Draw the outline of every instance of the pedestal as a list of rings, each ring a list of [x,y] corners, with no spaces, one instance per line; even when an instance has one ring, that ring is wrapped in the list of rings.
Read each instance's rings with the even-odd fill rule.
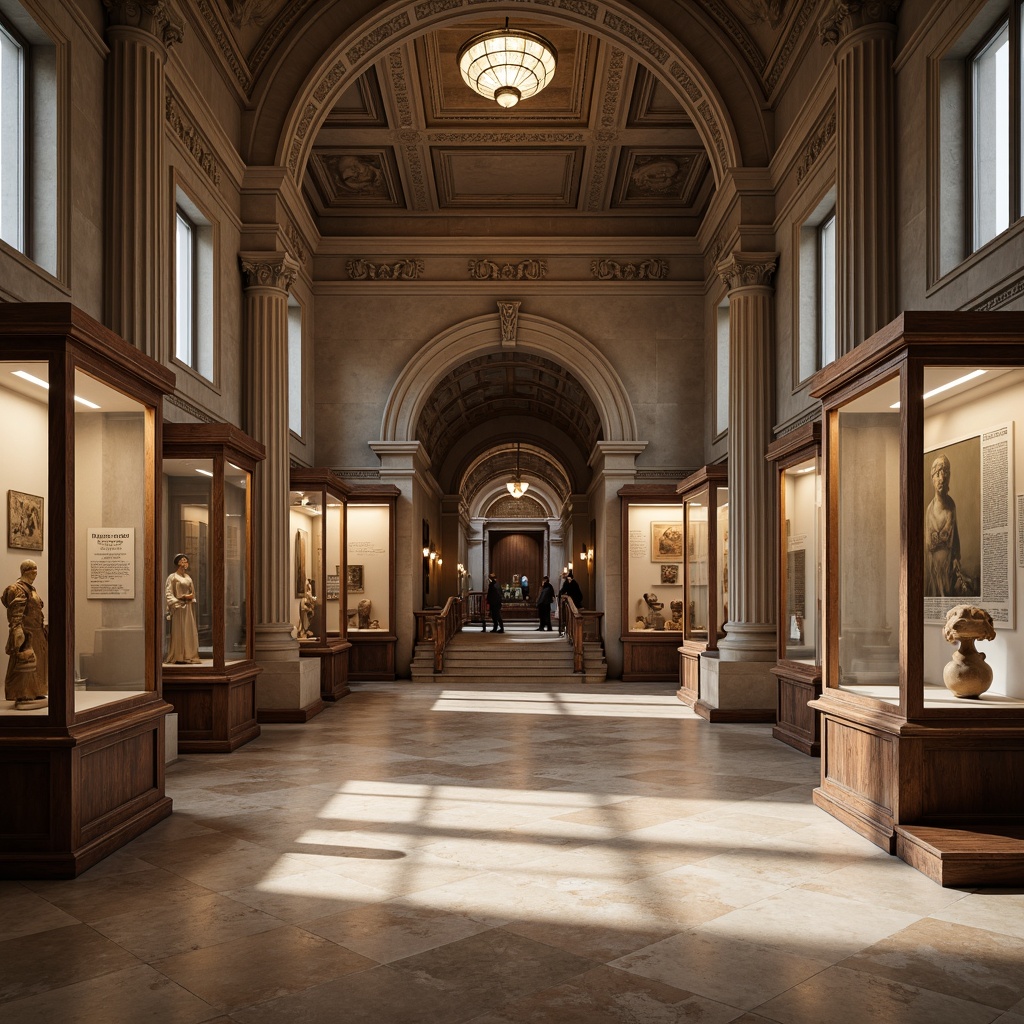
[[[706,652],[700,656],[700,697],[694,705],[695,713],[710,722],[776,722],[777,685],[771,671],[775,662],[724,660],[718,653]]]

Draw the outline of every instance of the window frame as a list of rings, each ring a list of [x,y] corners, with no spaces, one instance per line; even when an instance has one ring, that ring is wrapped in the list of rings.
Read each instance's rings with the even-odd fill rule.
[[[835,361],[838,355],[838,270],[836,249],[837,227],[836,205],[833,205],[830,211],[826,213],[816,228],[816,297],[817,327],[815,372]],[[825,244],[825,230],[831,226],[832,255],[831,266],[831,355],[826,359],[826,339],[825,328],[827,316],[826,303],[826,270],[824,250]]]
[[[16,238],[8,238],[3,225],[4,218],[0,214],[0,238],[10,247],[23,254],[29,249],[28,230],[28,193],[27,188],[29,165],[28,136],[30,66],[31,45],[10,21],[0,8],[0,32],[7,37],[17,50],[18,66],[15,73],[17,77],[17,109],[14,116],[17,154],[15,162],[16,192]],[[5,114],[4,105],[0,102],[0,137],[8,130],[3,121]],[[6,205],[8,198],[0,191],[0,203]],[[4,166],[11,167],[8,160]]]
[[[197,274],[198,252],[198,234],[195,222],[179,203],[175,203],[175,258],[174,349],[173,358],[198,373],[197,304],[195,300],[198,284]],[[188,287],[187,292],[188,314],[188,357],[183,359],[180,345],[182,326],[180,314],[182,305],[181,296],[181,228],[183,223],[188,232]]]
[[[194,376],[206,386],[219,391],[220,352],[219,347],[219,279],[220,269],[217,257],[219,242],[218,224],[196,198],[175,176],[171,206],[173,214],[170,244],[168,249],[170,264],[175,271],[170,277],[169,309],[171,322],[168,362]],[[177,249],[179,217],[191,226],[192,234],[190,284],[192,300],[190,311],[192,332],[190,360],[186,361],[178,355],[178,331],[179,317]]]

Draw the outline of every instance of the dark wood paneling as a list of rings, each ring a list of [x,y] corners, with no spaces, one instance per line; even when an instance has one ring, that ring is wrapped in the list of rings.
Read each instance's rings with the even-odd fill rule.
[[[50,758],[46,753],[7,751],[0,753],[0,791],[3,809],[0,815],[0,838],[5,846],[11,841],[47,839],[50,834]]]
[[[539,591],[541,578],[544,574],[543,561],[543,547],[544,535],[542,531],[528,531],[518,532],[490,531],[490,552],[488,570],[494,572],[501,583],[511,582],[513,574],[526,574],[530,584],[530,594],[535,596]]]
[[[628,636],[622,637],[623,649],[623,681],[657,681],[674,682],[678,680],[680,635],[666,632],[663,638],[654,638],[632,639]]]
[[[349,655],[349,679],[354,680],[379,680],[390,681],[395,679],[395,646],[398,638],[392,637],[370,639],[350,634],[349,639],[352,645]]]
[[[147,731],[107,743],[95,749],[82,751],[80,772],[82,780],[80,797],[81,821],[83,829],[100,817],[152,790],[155,784],[154,774],[155,736],[154,731]]]

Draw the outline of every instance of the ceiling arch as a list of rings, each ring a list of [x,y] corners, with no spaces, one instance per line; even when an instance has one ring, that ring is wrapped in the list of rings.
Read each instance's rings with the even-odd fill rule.
[[[339,97],[374,63],[423,34],[482,14],[462,0],[431,4],[394,0],[384,4],[348,3],[322,4],[316,12],[299,21],[279,45],[275,60],[268,62],[253,92],[255,109],[249,124],[247,147],[250,162],[283,166],[298,184],[305,172],[315,136]],[[488,17],[529,17],[552,24],[571,25],[608,42],[653,71],[690,115],[710,159],[716,181],[721,181],[728,167],[747,165],[762,166],[767,160],[768,135],[762,114],[757,77],[737,41],[685,8],[672,12],[678,23],[673,37],[655,19],[624,0],[594,0],[564,5],[553,14],[547,0],[519,0],[514,4],[498,1],[487,10]],[[727,107],[713,77],[717,71],[729,92],[732,110]],[[398,135],[415,130],[410,122],[393,126]],[[678,41],[686,37],[689,48]]]

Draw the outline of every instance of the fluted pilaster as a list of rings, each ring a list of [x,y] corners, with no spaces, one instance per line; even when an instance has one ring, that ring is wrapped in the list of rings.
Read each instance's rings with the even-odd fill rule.
[[[107,63],[107,231],[106,303],[109,326],[148,355],[165,362],[167,358],[167,295],[170,207],[163,156],[165,93],[165,64],[169,47],[183,38],[182,25],[163,0],[104,0],[110,22],[107,33],[110,52]]]
[[[245,286],[244,339],[247,362],[248,433],[266,446],[267,459],[257,467],[254,482],[256,572],[254,584],[254,619],[260,625],[288,624],[288,531],[289,456],[287,300],[298,269],[289,256],[280,253],[241,254],[240,261]]]
[[[764,457],[771,435],[774,382],[774,292],[771,282],[777,266],[777,253],[734,253],[718,264],[718,271],[728,288],[730,328],[729,424],[729,537],[728,541],[729,605],[725,639],[718,644],[723,658],[759,660],[776,652],[776,595],[775,506],[772,471]]]
[[[894,57],[895,19],[901,0],[875,0],[869,3],[841,3],[834,0],[819,23],[823,43],[836,45],[837,169],[837,354],[844,354],[891,320],[896,315],[896,271],[897,267],[895,201]]]

